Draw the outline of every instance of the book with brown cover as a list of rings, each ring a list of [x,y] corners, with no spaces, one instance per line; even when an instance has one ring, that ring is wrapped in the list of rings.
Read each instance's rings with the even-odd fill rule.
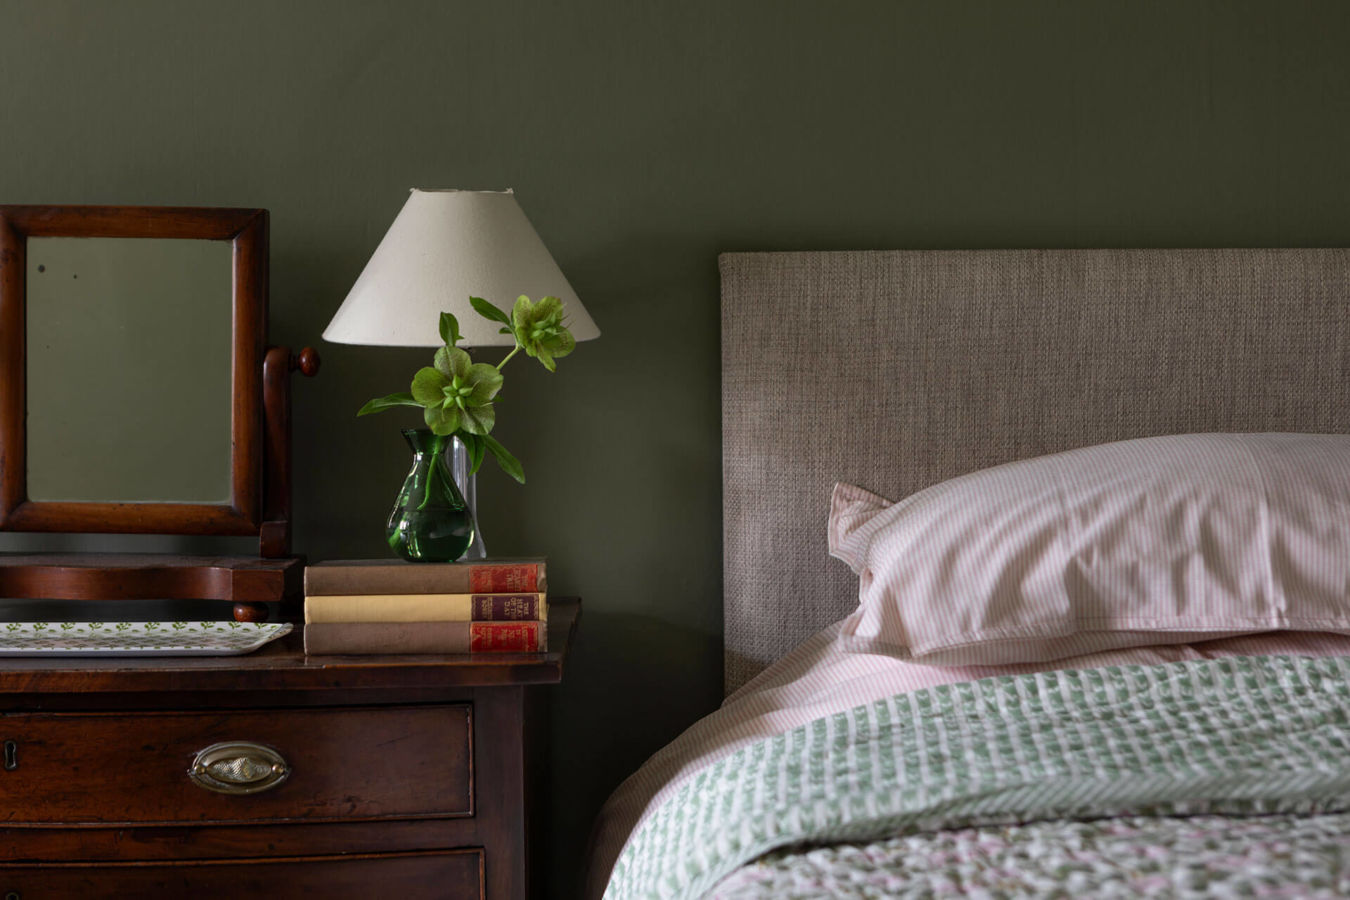
[[[535,558],[489,559],[466,563],[416,563],[391,560],[345,560],[322,562],[307,567],[305,571],[305,592],[307,596],[327,595],[448,593],[506,593],[547,592],[545,558]]]
[[[506,621],[525,621],[546,619],[547,603],[544,593],[489,593],[415,594],[373,594],[319,595],[306,596],[304,605],[305,623],[361,622]]]
[[[318,623],[306,625],[304,629],[305,653],[313,655],[336,654],[372,655],[381,654],[453,654],[495,652],[544,652],[547,645],[547,624],[540,621],[524,622],[420,622],[398,623]]]

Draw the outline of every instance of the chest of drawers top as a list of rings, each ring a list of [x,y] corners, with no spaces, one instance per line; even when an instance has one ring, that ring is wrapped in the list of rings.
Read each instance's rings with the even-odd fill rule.
[[[211,657],[112,657],[0,658],[0,706],[11,706],[23,695],[77,694],[89,699],[100,694],[266,691],[271,692],[398,691],[521,685],[552,684],[561,681],[567,652],[580,615],[580,601],[557,598],[549,601],[549,652],[398,656],[305,656],[300,628],[248,655]]]

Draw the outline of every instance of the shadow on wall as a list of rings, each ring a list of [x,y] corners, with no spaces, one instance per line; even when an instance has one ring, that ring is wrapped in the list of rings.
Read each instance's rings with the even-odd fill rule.
[[[583,615],[564,681],[548,693],[550,745],[551,806],[544,812],[543,834],[552,837],[543,847],[540,875],[547,898],[570,898],[579,894],[587,862],[586,852],[590,832],[603,801],[651,755],[720,703],[720,692],[688,688],[709,683],[703,673],[720,666],[721,637],[673,625],[653,617],[588,611],[583,600]],[[591,651],[607,647],[603,655]]]

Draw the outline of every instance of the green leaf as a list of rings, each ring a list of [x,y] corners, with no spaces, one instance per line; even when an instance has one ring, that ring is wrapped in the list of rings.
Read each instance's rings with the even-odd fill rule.
[[[424,418],[428,427],[437,435],[450,435],[459,429],[462,423],[460,410],[455,406],[448,409],[438,406],[429,406],[424,409]]]
[[[511,325],[511,319],[506,313],[485,299],[477,297],[470,297],[470,302],[474,309],[482,316],[490,320],[500,322],[509,326]]]
[[[489,451],[493,454],[502,470],[520,483],[525,484],[525,477],[523,468],[518,460],[502,445],[494,438],[489,435],[483,435],[481,439]]]
[[[444,399],[443,389],[449,384],[449,379],[435,368],[429,367],[423,367],[414,376],[411,387],[411,395],[417,403],[426,407],[440,406]]]
[[[474,436],[473,451],[471,459],[472,466],[470,471],[476,475],[484,459],[486,449],[484,443],[479,436]]]
[[[481,466],[485,450],[481,437],[467,432],[462,429],[455,436],[464,444],[467,454],[470,467],[470,474],[476,474]]]
[[[440,312],[439,327],[440,336],[446,345],[452,346],[462,339],[462,335],[460,334],[456,317],[452,314],[448,312]]]
[[[414,399],[410,393],[404,392],[391,394],[384,397],[370,400],[358,411],[357,415],[362,416],[387,410],[395,407],[408,406],[417,407],[422,405]]]

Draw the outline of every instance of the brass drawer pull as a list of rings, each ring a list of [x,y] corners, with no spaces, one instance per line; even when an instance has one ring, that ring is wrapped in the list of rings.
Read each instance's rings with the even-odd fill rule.
[[[290,773],[290,768],[281,754],[267,746],[251,742],[223,742],[206,747],[197,754],[188,773],[193,782],[207,790],[232,795],[259,793],[273,788],[285,781]]]

